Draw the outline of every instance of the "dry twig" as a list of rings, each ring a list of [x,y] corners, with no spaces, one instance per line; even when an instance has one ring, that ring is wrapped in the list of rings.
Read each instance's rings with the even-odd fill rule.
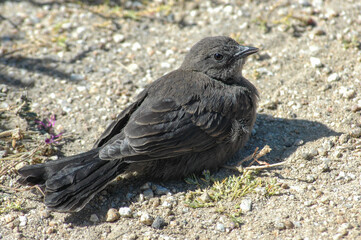
[[[264,156],[269,153],[272,149],[267,145],[266,144],[258,153],[259,148],[257,146],[254,152],[250,155],[238,162],[236,166],[222,166],[222,167],[233,170],[237,170],[238,171],[243,168],[241,167],[242,163],[249,161],[252,159],[254,160],[248,165],[249,166],[243,169],[247,170],[251,170],[262,169],[270,168],[282,165],[286,162],[283,162],[274,164],[270,164],[266,162],[258,160],[260,158]],[[254,162],[258,162],[261,166],[251,166]]]

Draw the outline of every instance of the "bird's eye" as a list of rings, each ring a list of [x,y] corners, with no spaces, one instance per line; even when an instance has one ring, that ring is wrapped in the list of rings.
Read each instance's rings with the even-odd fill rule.
[[[214,59],[218,61],[222,60],[223,59],[223,55],[219,53],[215,53],[214,55]]]

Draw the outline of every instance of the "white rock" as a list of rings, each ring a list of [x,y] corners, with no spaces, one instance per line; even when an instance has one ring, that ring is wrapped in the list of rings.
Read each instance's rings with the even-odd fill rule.
[[[115,43],[119,43],[124,41],[125,39],[124,35],[122,34],[114,34],[113,36],[113,40]]]
[[[233,11],[233,7],[230,5],[228,5],[223,8],[223,12],[227,14],[232,14]]]
[[[56,94],[54,93],[50,93],[49,96],[50,98],[55,99],[56,98]]]
[[[240,30],[241,28],[241,30],[245,29],[249,27],[248,22],[246,22],[242,23],[239,27]]]
[[[128,207],[123,207],[119,209],[119,213],[121,217],[128,217],[128,218],[132,217],[132,210]]]
[[[167,62],[162,62],[160,66],[162,67],[160,68],[169,68],[172,66]]]
[[[351,88],[347,87],[341,86],[339,90],[340,95],[345,98],[349,99],[353,99],[351,98],[355,97],[356,93],[354,89],[355,88],[349,87]]]
[[[333,73],[329,75],[327,79],[328,82],[334,82],[340,80],[340,77],[338,73]]]
[[[314,56],[320,53],[321,49],[321,48],[315,45],[311,45],[309,48],[311,55]]]
[[[86,87],[84,86],[78,86],[76,87],[79,92],[84,92],[86,89]]]
[[[225,229],[224,224],[220,223],[217,223],[216,226],[216,230],[220,231],[221,232],[225,232]]]
[[[312,66],[316,68],[319,68],[323,66],[323,65],[320,59],[315,57],[310,57],[310,61]]]
[[[169,57],[174,55],[174,51],[170,49],[168,49],[165,54],[166,57]]]
[[[70,29],[72,27],[72,23],[70,22],[65,22],[67,23],[63,23],[62,26],[63,29]]]
[[[144,224],[149,226],[152,225],[152,224],[154,220],[154,218],[147,213],[143,213],[140,218],[140,222]]]
[[[142,48],[140,44],[141,43],[136,42],[132,45],[132,49],[131,47],[132,51],[137,51],[141,49]]]
[[[25,226],[27,223],[27,217],[25,216],[19,216],[19,222],[20,220],[19,226]]]
[[[172,205],[169,201],[165,201],[162,203],[162,207],[169,208],[173,207],[172,206]]]
[[[244,198],[241,202],[240,207],[243,213],[244,212],[248,212],[252,210],[252,202],[251,198]]]
[[[127,66],[128,70],[134,73],[135,72],[139,69],[138,65],[134,63],[131,64]]]

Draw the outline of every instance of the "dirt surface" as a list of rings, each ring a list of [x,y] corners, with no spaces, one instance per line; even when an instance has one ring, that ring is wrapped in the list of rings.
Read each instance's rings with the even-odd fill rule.
[[[9,1],[0,1],[0,129],[2,133],[20,127],[20,132],[1,137],[0,214],[0,239],[361,239],[361,15],[361,2],[335,0],[225,1],[151,1],[144,3],[133,1],[109,1],[105,4],[57,0]],[[112,119],[149,83],[180,65],[187,50],[201,38],[214,35],[229,35],[242,43],[259,47],[261,51],[248,59],[243,73],[259,90],[261,96],[256,125],[250,141],[231,164],[249,155],[258,147],[269,145],[272,151],[260,159],[269,163],[285,162],[282,166],[252,173],[261,181],[278,186],[276,194],[265,194],[265,188],[262,184],[245,197],[219,202],[227,209],[237,206],[241,209],[236,221],[227,211],[223,212],[217,202],[215,206],[191,208],[186,199],[192,191],[204,191],[184,181],[155,182],[139,179],[119,180],[112,184],[79,213],[69,214],[46,211],[40,196],[28,191],[15,191],[23,188],[16,183],[16,169],[26,164],[43,161],[45,157],[29,157],[16,162],[4,172],[5,167],[12,163],[10,157],[23,152],[31,151],[42,143],[42,156],[47,155],[52,159],[88,150]],[[39,129],[37,120],[43,120],[56,115],[56,122],[49,135]],[[237,171],[222,169],[213,177],[223,179],[241,175]],[[57,143],[45,144],[46,139]],[[119,207],[122,215],[119,220]]]

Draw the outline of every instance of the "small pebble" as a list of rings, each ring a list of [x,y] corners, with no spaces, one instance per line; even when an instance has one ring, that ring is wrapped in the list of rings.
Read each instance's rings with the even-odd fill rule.
[[[125,39],[124,35],[122,34],[114,34],[113,37],[113,41],[116,43],[120,43],[124,41]]]
[[[333,73],[329,75],[327,79],[328,82],[334,82],[340,80],[340,77],[338,73]]]
[[[162,207],[168,208],[172,208],[172,204],[168,201],[164,201],[162,204]]]
[[[304,141],[301,139],[296,139],[294,143],[295,146],[300,146],[304,144]]]
[[[334,157],[337,158],[341,158],[343,155],[341,151],[340,150],[336,150],[333,154]]]
[[[343,97],[347,99],[351,99],[355,97],[356,95],[356,93],[354,89],[352,88],[354,87],[347,87],[341,86],[339,90],[339,92],[342,96]]]
[[[315,57],[310,57],[310,61],[312,66],[315,68],[321,68],[323,65],[320,59]]]
[[[161,68],[166,69],[170,68],[171,67],[170,63],[166,62],[162,62],[160,65]]]
[[[282,222],[275,222],[274,226],[275,226],[276,229],[281,230],[282,230],[286,229],[286,227],[284,223]]]
[[[159,198],[152,198],[152,200],[151,198],[149,202],[153,207],[154,208],[155,208],[159,206],[161,202]]]
[[[308,160],[312,160],[312,158],[313,158],[311,154],[307,152],[303,152],[301,155],[303,159]]]
[[[25,226],[27,223],[27,217],[25,216],[19,216],[19,220],[20,222],[19,226]]]
[[[93,214],[91,215],[89,220],[94,223],[100,222],[99,221],[99,219],[97,215],[95,214]]]
[[[207,192],[205,191],[199,198],[200,201],[206,203],[213,201],[211,199],[211,198]]]
[[[127,68],[130,72],[134,73],[138,71],[139,67],[136,63],[131,63],[131,64],[127,66]]]
[[[145,199],[150,199],[154,197],[154,194],[152,190],[150,189],[148,189],[144,191],[143,194]]]
[[[326,163],[322,164],[320,167],[320,171],[323,172],[330,172],[331,169],[330,168],[328,164]]]
[[[315,178],[313,175],[307,175],[305,181],[309,183],[313,183],[316,179]]]
[[[140,187],[140,190],[144,191],[150,189],[152,186],[153,185],[149,182],[148,182],[144,184]]]
[[[336,234],[331,238],[334,240],[338,240],[342,239],[344,235],[342,233],[338,233]]]
[[[48,229],[47,227],[46,234],[52,234],[57,232],[56,228],[52,227],[49,227]]]
[[[300,0],[298,1],[300,5],[304,7],[308,7],[312,5],[308,2],[310,1],[304,0]]]
[[[155,189],[153,189],[157,195],[165,195],[169,193],[170,192],[169,189],[166,188],[162,186],[158,185],[153,185],[153,188]]]
[[[361,109],[361,105],[357,104],[356,104],[351,107],[351,111],[355,113],[356,112],[360,111]]]
[[[144,199],[144,194],[140,193],[142,194],[139,194],[137,201],[140,202],[144,202],[145,198]]]
[[[160,229],[164,227],[166,224],[165,220],[162,217],[158,216],[157,216],[151,226],[156,229]]]
[[[339,137],[339,141],[342,145],[343,144],[347,143],[350,138],[350,135],[348,134],[343,134]]]
[[[172,216],[176,214],[170,209],[166,209],[165,215],[168,216]]]
[[[79,74],[71,74],[70,76],[70,80],[75,81],[79,81],[84,80],[84,76]]]
[[[131,218],[132,216],[132,210],[128,207],[124,207],[120,208],[118,212],[119,212],[120,216],[123,217]]]
[[[357,138],[361,137],[361,128],[357,128],[357,129],[352,130],[350,134],[352,137]]]
[[[242,200],[240,204],[240,207],[243,213],[244,212],[250,212],[252,209],[252,199],[250,198],[246,198],[242,199]]]
[[[298,221],[296,221],[295,220],[294,225],[296,228],[300,228],[302,226],[300,222]]]
[[[287,229],[291,229],[294,228],[294,225],[292,221],[288,220],[287,219],[284,223],[284,224]]]
[[[141,49],[142,48],[140,44],[141,43],[135,42],[132,46],[132,48],[131,46],[132,51],[137,51]]]
[[[50,227],[54,227],[58,225],[59,224],[55,221],[53,220],[48,223],[48,224]]]
[[[144,224],[149,226],[152,225],[152,224],[154,220],[154,218],[150,215],[147,213],[143,213],[140,218],[140,222]]]
[[[225,232],[225,229],[224,224],[220,223],[217,223],[216,226],[216,230],[220,231],[221,232]]]
[[[112,222],[116,221],[120,218],[120,214],[119,211],[116,210],[118,209],[110,208],[107,213],[106,217],[106,221],[108,222]]]

